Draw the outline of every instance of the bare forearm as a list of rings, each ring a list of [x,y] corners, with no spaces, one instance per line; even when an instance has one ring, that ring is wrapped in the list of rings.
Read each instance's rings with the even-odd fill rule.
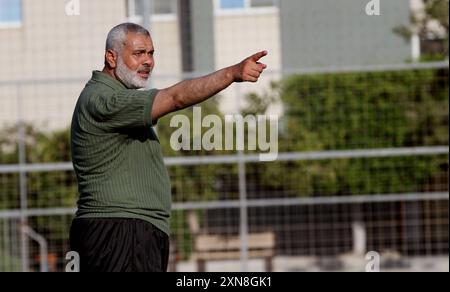
[[[257,82],[263,71],[267,66],[258,62],[259,59],[267,55],[267,51],[262,51],[247,58],[240,63],[215,72],[209,75],[203,77],[181,82],[171,87],[159,91],[155,98],[151,114],[154,124],[160,118],[167,114],[202,102],[215,95],[229,86],[234,82]]]
[[[235,78],[236,65],[235,65],[215,72],[209,75],[191,80],[187,80],[179,83],[170,88],[169,91],[174,98],[178,109],[182,109],[203,102],[231,85],[235,81],[240,81]]]

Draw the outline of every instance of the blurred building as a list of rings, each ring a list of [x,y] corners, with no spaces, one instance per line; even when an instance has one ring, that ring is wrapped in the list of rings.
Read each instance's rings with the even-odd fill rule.
[[[225,112],[238,110],[244,92],[266,89],[271,80],[280,78],[282,73],[315,68],[329,68],[402,63],[411,58],[411,45],[393,33],[393,27],[408,24],[410,15],[410,0],[381,1],[381,16],[367,16],[366,9],[369,0],[298,0],[152,0],[150,6],[144,4],[144,0],[65,0],[0,0],[0,107],[11,109],[0,116],[0,124],[13,123],[20,117],[30,122],[47,123],[50,128],[68,126],[75,101],[84,83],[90,76],[90,71],[102,68],[105,38],[108,31],[116,24],[126,21],[150,24],[155,44],[157,64],[151,86],[162,87],[170,85],[182,79],[182,72],[206,73],[238,62],[246,56],[263,49],[268,50],[270,55],[263,61],[268,64],[271,72],[256,86],[249,84],[240,85],[240,90],[228,90],[221,106]],[[67,15],[67,4],[80,3],[79,15]]]

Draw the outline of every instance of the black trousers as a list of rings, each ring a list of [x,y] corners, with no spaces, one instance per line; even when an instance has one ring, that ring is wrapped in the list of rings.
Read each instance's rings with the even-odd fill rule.
[[[169,238],[165,233],[146,221],[135,219],[108,218],[108,219],[97,218],[93,219],[75,219],[72,223],[70,234],[70,245],[72,251],[78,252],[80,259],[80,272],[164,272],[167,270],[169,255]]]

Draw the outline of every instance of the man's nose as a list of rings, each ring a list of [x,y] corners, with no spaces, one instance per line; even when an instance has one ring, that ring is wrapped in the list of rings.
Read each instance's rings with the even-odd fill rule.
[[[145,61],[144,60],[144,65],[150,66],[150,68],[153,64],[153,57],[148,55],[147,54]]]

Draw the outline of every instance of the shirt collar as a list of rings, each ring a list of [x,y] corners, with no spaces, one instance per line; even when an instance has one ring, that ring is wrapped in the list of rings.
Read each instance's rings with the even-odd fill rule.
[[[113,78],[107,74],[100,71],[93,71],[92,77],[92,81],[99,82],[104,84],[110,87],[115,90],[121,90],[126,89],[126,88],[120,81]]]

